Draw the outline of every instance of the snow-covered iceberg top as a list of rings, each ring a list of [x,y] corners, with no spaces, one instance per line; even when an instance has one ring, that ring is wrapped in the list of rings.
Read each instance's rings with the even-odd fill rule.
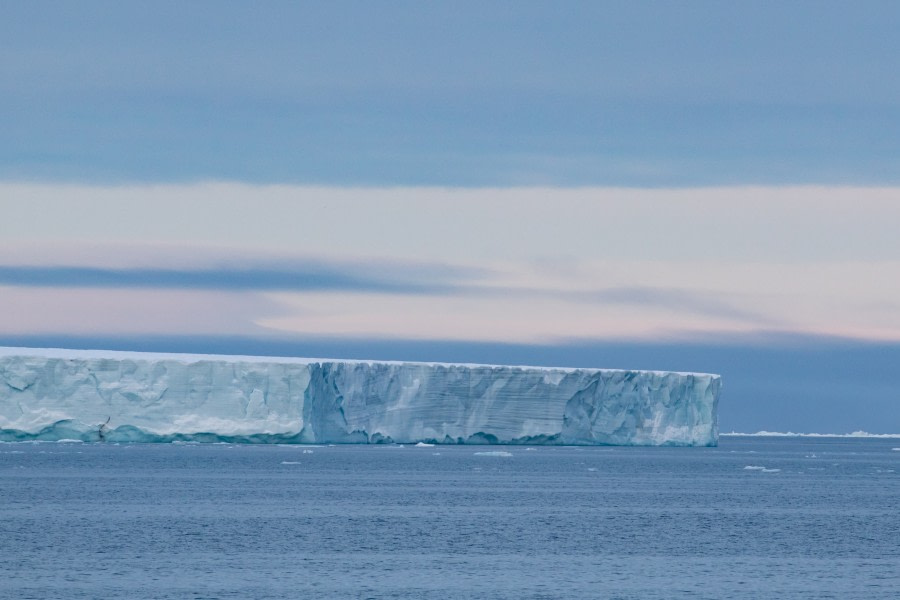
[[[717,374],[464,364],[400,362],[17,348],[0,348],[0,440],[169,441],[224,441],[322,443],[513,443],[651,445],[715,445],[717,441],[717,404],[721,381]]]

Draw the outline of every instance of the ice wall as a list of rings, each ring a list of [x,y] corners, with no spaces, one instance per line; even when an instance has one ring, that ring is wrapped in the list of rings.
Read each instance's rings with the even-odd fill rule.
[[[659,445],[715,445],[717,441],[717,404],[721,380],[716,374],[423,363],[323,360],[315,359],[163,354],[12,348],[0,348],[0,440],[50,440],[73,438],[88,441],[173,441],[177,440],[322,443],[398,442]]]

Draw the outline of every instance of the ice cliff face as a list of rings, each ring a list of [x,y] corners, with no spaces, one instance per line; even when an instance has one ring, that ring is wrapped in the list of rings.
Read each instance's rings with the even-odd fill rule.
[[[637,371],[249,357],[207,356],[11,348],[0,348],[0,440],[50,440],[73,438],[88,441],[209,441],[367,443],[386,441],[398,442],[659,445],[716,445],[718,434],[716,418],[720,379],[717,375]]]

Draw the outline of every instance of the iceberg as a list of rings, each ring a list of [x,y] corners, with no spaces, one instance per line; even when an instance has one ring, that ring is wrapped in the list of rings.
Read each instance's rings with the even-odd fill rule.
[[[128,442],[370,443],[479,444],[650,445],[715,446],[718,440],[717,409],[721,378],[713,374],[569,368],[149,353],[52,349],[0,348],[0,441],[66,440]]]

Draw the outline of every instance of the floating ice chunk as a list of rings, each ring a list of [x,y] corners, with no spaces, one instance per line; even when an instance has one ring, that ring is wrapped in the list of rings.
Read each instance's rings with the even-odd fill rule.
[[[283,461],[279,464],[286,465],[296,465],[303,464],[299,461]]]
[[[431,443],[419,442],[414,445],[417,447],[434,447],[434,444]]]
[[[748,465],[744,467],[744,470],[761,471],[765,470],[765,466]]]
[[[304,449],[303,451],[302,449],[302,454],[313,454],[314,452],[313,450],[309,449]]]
[[[64,438],[62,439],[57,440],[57,443],[83,443],[83,440],[77,439]]]
[[[482,452],[475,452],[474,455],[479,456],[484,456],[505,457],[511,457],[514,455],[507,451],[484,451]]]

